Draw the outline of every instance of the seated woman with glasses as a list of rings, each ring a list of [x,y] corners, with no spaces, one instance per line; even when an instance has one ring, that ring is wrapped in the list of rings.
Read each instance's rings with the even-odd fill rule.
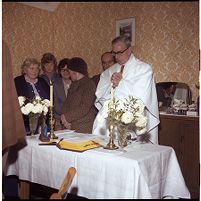
[[[66,99],[67,97],[68,91],[70,87],[72,80],[71,82],[69,70],[68,68],[69,60],[68,58],[65,58],[61,60],[58,65],[58,71],[60,75],[60,79],[56,80],[54,84],[54,110],[55,126],[55,130],[61,130],[63,127],[61,123],[61,111],[62,105]]]
[[[41,99],[50,99],[50,93],[49,86],[46,82],[46,81],[39,77],[40,67],[40,63],[34,58],[26,58],[22,65],[22,75],[15,77],[14,80],[18,96],[23,96],[30,100],[31,100],[35,97],[40,95]],[[27,134],[30,130],[29,125],[29,120],[28,115],[23,115],[24,123]]]

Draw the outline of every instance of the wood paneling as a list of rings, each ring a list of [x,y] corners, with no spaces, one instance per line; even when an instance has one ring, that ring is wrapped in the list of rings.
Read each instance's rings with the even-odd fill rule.
[[[199,165],[199,118],[197,117],[180,116],[168,115],[160,115],[159,139],[159,145],[167,145],[173,147],[176,153],[182,172],[187,186],[191,194],[191,198],[199,198],[199,181],[200,175],[199,170],[200,172]]]

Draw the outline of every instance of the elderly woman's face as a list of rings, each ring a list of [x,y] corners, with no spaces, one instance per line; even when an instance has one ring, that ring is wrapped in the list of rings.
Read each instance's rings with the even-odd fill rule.
[[[39,73],[39,66],[36,64],[31,64],[30,66],[25,69],[25,71],[24,71],[27,76],[31,79],[36,79],[38,77]]]
[[[70,77],[72,81],[76,81],[78,79],[77,76],[77,72],[73,71],[69,69]]]

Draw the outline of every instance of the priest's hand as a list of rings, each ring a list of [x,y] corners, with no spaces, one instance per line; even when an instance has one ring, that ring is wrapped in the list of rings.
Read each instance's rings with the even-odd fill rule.
[[[122,73],[119,72],[115,72],[115,74],[114,72],[111,78],[111,81],[113,85],[113,87],[117,87],[118,86],[120,81],[122,78]]]

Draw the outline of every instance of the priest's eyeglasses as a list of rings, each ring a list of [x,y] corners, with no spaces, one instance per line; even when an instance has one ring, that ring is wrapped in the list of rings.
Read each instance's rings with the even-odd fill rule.
[[[111,52],[113,56],[120,55],[124,53],[130,46],[125,49],[126,50],[114,52],[113,49]]]

